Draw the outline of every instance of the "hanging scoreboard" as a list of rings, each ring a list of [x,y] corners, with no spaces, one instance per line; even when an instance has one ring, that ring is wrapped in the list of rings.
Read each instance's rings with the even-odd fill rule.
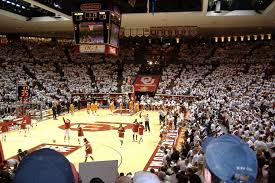
[[[119,46],[119,33],[121,22],[121,15],[118,8],[111,3],[107,4],[99,3],[85,3],[79,5],[77,9],[73,11],[72,16],[74,27],[75,38],[75,42],[77,46],[77,50],[81,53],[93,53],[110,54],[117,55]]]

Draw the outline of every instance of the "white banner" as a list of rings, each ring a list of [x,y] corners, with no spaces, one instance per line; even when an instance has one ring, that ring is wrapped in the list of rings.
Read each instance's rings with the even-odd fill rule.
[[[79,52],[82,53],[105,53],[105,45],[96,45],[84,44],[80,44],[79,47]]]

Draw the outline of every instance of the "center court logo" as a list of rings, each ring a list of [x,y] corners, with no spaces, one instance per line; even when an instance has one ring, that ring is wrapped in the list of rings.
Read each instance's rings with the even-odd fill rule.
[[[154,84],[155,83],[155,79],[151,78],[153,77],[148,76],[145,76],[141,77],[141,82],[146,85]]]

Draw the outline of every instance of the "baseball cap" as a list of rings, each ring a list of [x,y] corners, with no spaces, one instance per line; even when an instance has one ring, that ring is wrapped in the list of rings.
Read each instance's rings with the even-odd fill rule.
[[[227,183],[240,183],[238,182],[247,183],[254,183],[256,179],[257,175],[257,161],[256,154],[243,140],[236,136],[227,134],[213,139],[208,143],[205,149],[205,156],[206,164],[210,171],[223,181]]]
[[[134,175],[133,179],[133,183],[160,183],[160,181],[158,177],[156,177],[158,176],[154,174],[149,172],[145,172],[139,171],[140,172],[136,172]]]
[[[15,176],[14,183],[71,183],[75,183],[76,181],[74,174],[74,170],[71,165],[69,161],[60,153],[54,150],[48,148],[44,148],[33,152],[24,158],[20,163],[17,169]]]
[[[201,148],[202,146],[202,150],[205,154],[206,153],[206,149],[208,144],[213,140],[216,139],[214,137],[210,136],[208,137],[206,137],[204,141],[202,143]]]

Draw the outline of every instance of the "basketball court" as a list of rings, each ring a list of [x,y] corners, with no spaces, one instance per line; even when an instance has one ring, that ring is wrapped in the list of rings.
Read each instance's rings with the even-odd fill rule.
[[[77,138],[77,125],[80,124],[84,131],[84,135],[91,143],[93,150],[93,156],[95,161],[108,160],[118,160],[119,172],[134,172],[143,170],[159,143],[159,131],[160,127],[159,122],[159,115],[157,111],[143,112],[143,115],[149,113],[151,132],[144,132],[144,142],[139,143],[132,141],[132,124],[134,120],[143,121],[144,119],[139,117],[139,113],[127,115],[116,113],[112,115],[111,114],[110,110],[100,109],[96,115],[88,114],[86,110],[81,110],[74,113],[73,115],[69,114],[65,114],[64,117],[71,120],[70,143],[64,141],[63,116],[59,116],[56,120],[50,119],[39,122],[37,126],[32,127],[25,138],[23,132],[19,133],[19,130],[12,131],[7,134],[7,142],[2,142],[3,150],[6,158],[10,158],[16,155],[18,149],[33,151],[33,150],[45,147],[53,148],[64,154],[76,167],[78,169],[80,162],[84,162],[85,156],[85,149],[83,146],[79,146]],[[117,130],[119,123],[122,123],[126,131],[123,145],[121,148]],[[88,162],[92,160],[89,158]]]

